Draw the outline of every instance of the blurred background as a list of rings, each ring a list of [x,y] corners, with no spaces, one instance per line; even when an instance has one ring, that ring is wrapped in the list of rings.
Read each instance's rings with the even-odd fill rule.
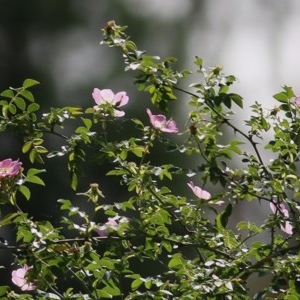
[[[125,73],[121,55],[117,50],[98,45],[102,38],[101,30],[109,20],[114,20],[121,25],[128,25],[128,33],[136,43],[140,49],[147,50],[148,55],[173,56],[178,58],[178,69],[186,68],[194,69],[192,63],[196,55],[203,58],[205,66],[212,67],[218,64],[222,65],[226,74],[234,74],[238,79],[238,83],[234,85],[233,91],[241,94],[245,100],[245,109],[238,111],[239,121],[242,127],[243,121],[249,114],[249,106],[257,101],[271,108],[275,105],[271,96],[280,91],[282,85],[292,86],[297,94],[300,89],[299,75],[300,65],[300,40],[299,36],[300,20],[299,16],[300,2],[296,0],[285,1],[259,0],[150,0],[111,0],[107,1],[53,0],[0,0],[0,91],[10,87],[19,87],[26,78],[34,78],[42,83],[33,89],[36,99],[46,112],[50,107],[60,107],[70,105],[79,105],[85,107],[93,104],[91,95],[93,88],[110,88],[115,91],[126,90],[130,97],[130,103],[127,108],[129,117],[138,111],[144,113],[144,107],[149,105],[148,94],[137,94],[133,82],[133,73]],[[35,191],[30,203],[21,203],[37,218],[52,217],[57,209],[56,199],[71,197],[72,192],[65,189],[68,178],[67,170],[57,169],[60,163],[58,158],[46,163],[50,170],[43,176],[47,184],[47,192],[41,187],[34,187]],[[21,157],[19,140],[1,133],[0,150],[0,160],[10,156],[15,159]],[[245,212],[242,207],[236,213],[236,219],[248,218],[259,223],[269,212],[260,208],[258,204],[253,204],[254,213]],[[0,263],[8,266],[9,272],[0,269],[0,284],[10,284],[10,264],[14,257],[3,249],[0,253]],[[87,190],[89,182],[100,182],[105,180],[104,171],[90,165],[89,176],[82,181],[81,191]],[[117,188],[110,189],[110,182],[103,186],[104,193],[112,198],[121,196]],[[182,129],[187,118],[180,115],[180,109],[174,113]],[[5,239],[10,240],[10,232],[0,231]],[[51,147],[59,147],[59,141],[53,139]],[[182,101],[183,111],[187,110],[186,101]],[[165,159],[160,152],[158,159]]]

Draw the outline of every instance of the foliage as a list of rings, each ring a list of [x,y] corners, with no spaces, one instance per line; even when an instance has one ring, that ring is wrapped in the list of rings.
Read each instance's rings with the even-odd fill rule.
[[[2,229],[14,227],[15,245],[10,245],[2,239],[0,248],[13,251],[16,265],[12,267],[14,286],[0,286],[0,299],[248,299],[298,299],[300,292],[299,280],[300,246],[299,241],[300,223],[298,218],[300,187],[298,172],[300,131],[299,103],[291,87],[284,86],[282,91],[273,96],[279,105],[269,110],[256,103],[251,107],[252,112],[243,129],[233,123],[235,109],[243,109],[243,97],[229,90],[236,80],[235,76],[223,74],[220,65],[206,70],[200,57],[195,58],[196,71],[174,69],[175,58],[170,57],[163,60],[156,56],[145,55],[125,33],[126,28],[110,21],[103,30],[103,44],[118,48],[123,56],[126,71],[133,71],[137,90],[149,93],[153,108],[146,110],[150,118],[146,122],[136,117],[123,122],[128,98],[125,91],[114,94],[111,90],[94,90],[95,103],[88,107],[75,107],[51,108],[49,112],[40,115],[40,105],[35,102],[32,89],[39,82],[27,78],[21,88],[9,88],[1,93],[0,132],[13,132],[23,139],[22,153],[27,155],[32,168],[7,171],[7,165],[0,167],[0,201],[2,208],[10,207],[11,212],[1,217],[0,225]],[[65,156],[75,199],[58,199],[61,215],[59,227],[47,219],[38,221],[18,206],[18,198],[23,197],[30,201],[30,183],[48,186],[43,180],[44,161]],[[78,192],[77,188],[84,172],[83,166],[91,160],[97,164],[109,164],[108,179],[128,190],[119,202],[107,203],[101,189],[101,183],[91,183],[86,192]],[[237,222],[232,213],[243,203],[250,207],[255,201],[266,208],[266,217],[263,224],[255,224],[248,219]],[[187,97],[190,110],[185,120],[185,129],[180,128],[170,116],[151,113],[157,108],[168,115],[170,106],[182,104]],[[249,277],[269,275],[271,280],[253,297],[249,291]],[[176,163],[154,164],[150,158],[163,149],[177,153]],[[45,135],[55,135],[64,142],[60,149],[51,149],[45,142]],[[198,74],[199,79],[186,90],[180,84],[192,73]],[[173,178],[180,178],[186,188],[179,194],[175,192]],[[192,157],[199,165],[190,170],[185,164],[185,157]],[[262,147],[272,154],[273,159],[268,162],[261,156]],[[114,130],[125,132],[131,127],[130,138],[123,138],[127,134],[113,134]],[[73,119],[77,122],[73,131],[64,127]],[[108,220],[101,224],[96,221],[102,213]],[[83,206],[76,206],[72,200],[82,198]],[[224,130],[231,131],[233,138],[223,135]],[[7,162],[20,166],[18,161]],[[146,101],[149,97],[141,93]],[[115,110],[122,105],[122,111]]]

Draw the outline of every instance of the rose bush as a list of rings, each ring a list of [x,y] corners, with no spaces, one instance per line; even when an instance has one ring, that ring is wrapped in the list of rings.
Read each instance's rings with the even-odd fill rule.
[[[110,21],[103,30],[103,45],[119,48],[124,59],[125,70],[135,72],[134,80],[138,90],[148,92],[152,107],[141,114],[150,117],[145,122],[141,116],[124,120],[129,98],[126,91],[116,93],[106,88],[96,88],[91,93],[91,101],[87,107],[70,106],[52,109],[42,114],[32,92],[38,81],[26,78],[21,87],[7,89],[1,93],[0,132],[16,132],[24,139],[20,153],[27,162],[4,157],[0,163],[0,200],[1,212],[0,227],[4,230],[13,228],[14,243],[1,239],[1,249],[11,251],[15,258],[11,265],[12,286],[0,285],[0,299],[245,299],[298,299],[300,295],[299,197],[300,193],[299,169],[300,135],[299,100],[291,87],[284,86],[282,91],[274,95],[277,105],[267,110],[258,103],[251,105],[251,116],[246,120],[244,129],[236,126],[232,120],[236,109],[243,109],[243,98],[230,90],[236,79],[231,75],[223,74],[221,66],[205,69],[201,58],[196,57],[194,62],[199,79],[186,90],[181,83],[190,75],[190,70],[177,71],[173,68],[174,58],[170,57],[163,60],[156,56],[145,55],[125,33],[126,28]],[[43,180],[44,162],[55,158],[63,162],[57,166],[57,173],[66,164],[70,177],[70,186],[74,191],[72,199],[56,199],[60,209],[59,222],[53,222],[52,218],[36,219],[19,206],[20,198],[31,199],[31,184],[40,184],[47,191],[48,184]],[[91,162],[100,166],[98,173],[119,186],[122,192],[118,198],[112,201],[110,191],[103,193],[102,182],[93,183],[84,191],[77,191],[84,174],[84,167]],[[242,203],[250,209],[254,202],[266,208],[264,220],[259,225],[248,219],[237,221],[233,213],[239,209]],[[183,120],[173,120],[168,109],[171,105],[188,106],[189,111]],[[250,278],[265,275],[267,279],[262,287],[253,291]],[[59,149],[44,142],[47,135],[55,136],[63,142]],[[164,163],[158,163],[157,157],[163,148],[168,154]],[[269,161],[263,159],[261,153],[262,146],[273,157]],[[71,120],[77,121],[70,133]],[[160,110],[162,114],[153,114],[154,109]],[[222,134],[225,127],[231,135]],[[149,96],[143,94],[143,98],[147,101]],[[23,266],[15,271],[15,265]]]

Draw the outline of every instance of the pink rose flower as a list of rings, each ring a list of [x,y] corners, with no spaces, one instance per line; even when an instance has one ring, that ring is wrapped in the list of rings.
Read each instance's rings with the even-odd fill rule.
[[[10,177],[17,176],[21,171],[21,169],[22,163],[18,161],[20,160],[13,161],[13,160],[9,158],[10,159],[5,159],[2,161],[0,161],[0,179],[6,177]]]
[[[273,213],[276,214],[280,213],[281,214],[285,217],[287,218],[289,217],[289,213],[284,204],[283,203],[279,204],[275,204],[272,202],[270,202],[270,207]],[[293,234],[293,228],[290,222],[285,220],[284,225],[281,225],[281,230],[285,232],[290,235]]]
[[[151,123],[154,128],[159,130],[163,132],[170,133],[177,133],[178,131],[178,129],[175,121],[171,120],[167,120],[165,116],[163,115],[153,115],[149,108],[146,111],[149,116],[150,120]]]
[[[210,200],[211,198],[211,194],[209,192],[202,189],[198,186],[195,186],[193,182],[191,180],[190,182],[186,184],[188,185],[196,196],[200,199],[206,200]],[[225,202],[222,200],[220,200],[216,202],[213,202],[213,204],[221,205]]]
[[[127,104],[129,100],[129,97],[127,96],[125,91],[117,92],[119,93],[115,94],[109,89],[105,89],[101,90],[97,88],[96,87],[93,91],[92,95],[97,105],[93,108],[97,111],[101,109],[99,106],[103,104],[109,104],[113,106],[114,108],[114,116],[117,117],[121,117],[125,115],[125,113],[126,112],[115,109],[115,107],[119,108]]]
[[[108,218],[108,221],[103,225],[99,227],[94,229],[94,230],[98,235],[102,237],[106,237],[108,236],[110,232],[110,228],[115,229],[117,229],[118,223],[115,218]]]
[[[12,271],[12,282],[16,285],[21,288],[22,291],[31,291],[36,289],[36,286],[32,283],[27,282],[26,275],[27,271],[32,267],[29,267],[26,263],[23,267],[16,270]]]
[[[208,192],[202,189],[198,186],[195,186],[193,182],[191,181],[188,183],[187,184],[191,189],[196,196],[201,199],[208,200],[211,198],[211,194]]]

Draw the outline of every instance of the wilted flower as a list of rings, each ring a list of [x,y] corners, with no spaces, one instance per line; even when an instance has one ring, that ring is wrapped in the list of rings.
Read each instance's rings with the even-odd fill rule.
[[[270,202],[270,207],[273,213],[276,214],[279,212],[281,214],[286,218],[290,217],[289,216],[289,213],[284,204],[283,203],[279,204],[278,203],[274,204],[273,202]],[[282,230],[288,234],[293,234],[293,228],[290,222],[285,220],[284,225],[281,225],[281,230]]]
[[[163,115],[153,115],[149,108],[146,111],[150,118],[150,121],[154,128],[159,130],[163,132],[172,133],[177,133],[178,131],[178,129],[175,121],[171,120],[167,120],[165,116]]]
[[[7,177],[11,177],[16,176],[21,172],[21,169],[22,163],[17,160],[13,161],[13,160],[9,158],[10,159],[5,159],[2,161],[0,161],[0,179]]]
[[[26,263],[23,267],[16,270],[12,271],[12,282],[16,285],[21,288],[22,291],[28,291],[35,290],[36,288],[36,286],[34,284],[27,281],[26,276],[27,271],[31,268]]]
[[[126,112],[115,109],[116,107],[118,108],[123,106],[127,104],[129,100],[129,97],[127,96],[125,91],[117,92],[119,93],[115,94],[109,89],[105,89],[101,90],[97,88],[96,87],[93,91],[92,95],[97,105],[93,108],[97,111],[101,109],[99,106],[104,104],[108,104],[112,105],[115,118],[116,117],[121,117],[125,115],[125,113]]]
[[[108,221],[103,225],[99,227],[94,229],[94,230],[99,236],[106,237],[109,235],[110,229],[110,228],[115,229],[117,228],[118,224],[118,223],[115,218],[108,218]]]

